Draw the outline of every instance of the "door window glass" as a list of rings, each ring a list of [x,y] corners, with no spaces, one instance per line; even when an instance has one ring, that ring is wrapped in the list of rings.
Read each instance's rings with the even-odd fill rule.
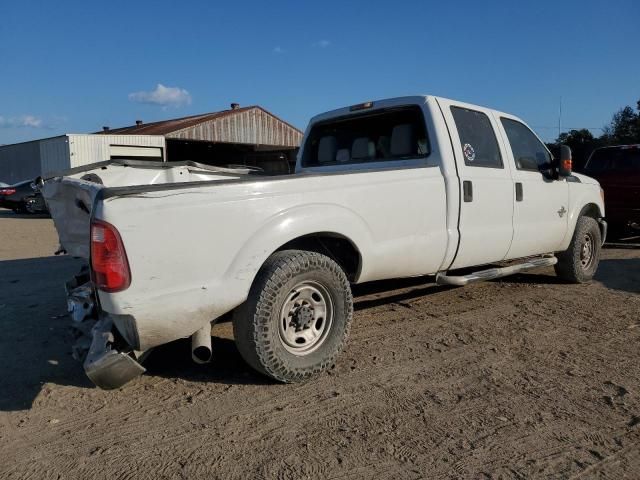
[[[484,113],[460,107],[451,107],[451,111],[459,134],[462,151],[465,163],[468,166],[498,168],[503,168],[503,164],[497,140],[489,119]]]
[[[501,122],[506,133],[513,155],[517,170],[526,170],[539,171],[551,168],[551,163],[552,159],[549,152],[530,129],[520,122],[506,118],[501,118]]]

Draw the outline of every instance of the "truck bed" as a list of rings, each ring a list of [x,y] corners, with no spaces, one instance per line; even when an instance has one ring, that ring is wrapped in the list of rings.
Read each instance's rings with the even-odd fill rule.
[[[140,193],[144,191],[180,188],[222,182],[235,182],[250,178],[255,179],[259,172],[241,168],[235,169],[210,166],[189,161],[181,162],[157,162],[134,160],[112,160],[83,166],[61,172],[53,173],[44,178],[42,190],[60,238],[61,248],[71,255],[84,258],[89,258],[88,235],[90,218],[96,199],[103,199],[111,196]]]

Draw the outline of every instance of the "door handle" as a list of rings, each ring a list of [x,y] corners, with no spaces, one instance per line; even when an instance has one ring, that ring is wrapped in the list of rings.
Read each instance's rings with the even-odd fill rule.
[[[516,201],[519,202],[523,201],[523,187],[522,183],[518,182],[516,184],[515,182],[515,187]]]
[[[471,181],[465,180],[467,181],[463,181],[463,201],[466,202],[472,202],[473,200],[473,186]]]

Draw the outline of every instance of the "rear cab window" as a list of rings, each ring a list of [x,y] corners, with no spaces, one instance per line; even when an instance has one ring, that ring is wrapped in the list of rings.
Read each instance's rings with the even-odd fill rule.
[[[623,172],[640,174],[640,146],[631,146],[609,147],[595,150],[589,159],[585,167],[585,172],[587,175],[600,174],[610,172]]]
[[[495,133],[488,116],[482,112],[461,107],[455,106],[451,106],[451,112],[458,132],[465,165],[473,167],[503,168],[503,163]]]
[[[311,129],[303,150],[302,167],[316,167],[355,164],[376,164],[380,162],[394,162],[405,160],[426,158],[430,152],[423,112],[418,106],[407,106],[369,112],[317,123]]]

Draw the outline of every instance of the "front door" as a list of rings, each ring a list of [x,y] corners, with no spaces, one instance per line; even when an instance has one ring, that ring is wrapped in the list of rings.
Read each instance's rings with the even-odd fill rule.
[[[459,224],[460,240],[458,251],[453,264],[448,268],[458,268],[486,264],[502,260],[506,257],[511,244],[513,232],[513,218],[514,190],[510,167],[504,158],[503,146],[497,141],[495,120],[490,110],[461,103],[438,99],[443,115],[449,127],[460,184],[461,196]]]
[[[554,180],[544,173],[550,169],[552,158],[547,148],[529,128],[518,120],[505,115],[495,119],[500,123],[507,147],[510,164],[514,166],[513,175],[515,192],[514,223],[514,236],[507,258],[511,259],[558,251],[566,235],[568,226],[568,201],[569,191],[566,179]]]

